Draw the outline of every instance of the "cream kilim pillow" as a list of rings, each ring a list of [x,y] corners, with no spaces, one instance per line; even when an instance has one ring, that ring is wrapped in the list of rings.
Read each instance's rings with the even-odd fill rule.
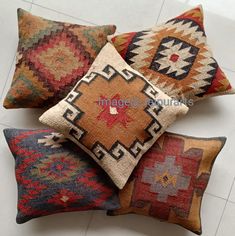
[[[106,171],[113,181],[120,189],[124,186],[133,170],[142,156],[155,142],[158,138],[175,119],[178,115],[185,114],[188,109],[186,106],[169,97],[149,82],[139,73],[127,65],[112,45],[109,42],[101,51],[88,72],[76,85],[66,98],[47,111],[40,117],[40,121],[62,133],[85,151]]]

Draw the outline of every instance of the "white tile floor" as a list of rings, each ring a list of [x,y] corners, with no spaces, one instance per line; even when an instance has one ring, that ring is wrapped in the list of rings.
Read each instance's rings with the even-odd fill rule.
[[[128,0],[59,0],[36,0],[32,1],[14,0],[0,0],[0,84],[0,99],[1,104],[11,81],[14,70],[14,57],[17,45],[17,24],[16,9],[20,7],[47,18],[83,24],[96,25],[96,24],[115,23],[119,32],[139,30],[164,21],[199,3],[203,4],[205,10],[205,24],[209,42],[214,52],[215,56],[235,87],[235,68],[233,55],[235,54],[235,0]],[[150,218],[134,215],[130,215],[115,217],[107,217],[104,212],[85,212],[60,214],[37,219],[19,226],[15,222],[17,196],[14,175],[14,162],[1,131],[6,127],[31,128],[43,127],[38,121],[41,110],[24,109],[14,110],[5,110],[1,105],[0,110],[0,151],[1,155],[0,174],[0,223],[1,235],[8,236],[49,236],[98,235],[107,236],[114,235],[189,236],[193,234],[177,226],[159,222]],[[215,164],[211,179],[204,198],[202,208],[203,236],[235,236],[235,185],[234,181],[235,175],[235,147],[234,143],[235,137],[235,96],[224,96],[210,99],[197,103],[190,111],[188,115],[176,122],[169,130],[190,135],[206,137],[222,135],[228,137],[226,145]]]

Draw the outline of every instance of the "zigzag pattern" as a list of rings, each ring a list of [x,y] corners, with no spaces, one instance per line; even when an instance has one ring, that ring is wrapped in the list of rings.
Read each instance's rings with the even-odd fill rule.
[[[176,99],[177,97],[175,95],[180,93],[181,89],[180,87],[176,87],[175,84],[171,83],[167,83],[166,81],[162,81],[159,76],[157,77],[153,77],[155,78],[151,80],[151,83],[157,87],[162,90],[171,97]],[[147,77],[146,77],[147,79],[149,78]]]
[[[200,61],[201,64],[206,63],[208,63],[207,64],[206,68],[203,64],[202,66],[195,69],[195,70],[200,73],[196,75],[191,78],[197,82],[194,82],[190,85],[188,86],[195,90],[194,91],[195,95],[200,97],[201,95],[202,97],[205,92],[210,86],[212,82],[212,80],[216,72],[217,68],[217,63],[212,59],[214,58],[208,57],[210,58],[205,58],[205,59]]]
[[[145,51],[141,50],[140,52],[143,41],[145,46],[148,41],[148,43],[152,42],[147,39],[145,39],[145,36],[150,32],[146,31],[142,31],[135,34],[135,36],[132,40],[131,44],[128,47],[128,54],[126,54],[126,58],[125,58],[128,64],[133,65],[131,66],[135,67],[135,64],[140,65],[145,61],[143,60],[149,56],[145,53]]]
[[[201,7],[197,7],[175,18],[168,21],[164,24],[156,26],[149,30],[132,33],[132,40],[127,42],[121,35],[115,36],[112,40],[116,49],[120,52],[119,46],[122,52],[126,53],[121,55],[132,67],[141,73],[153,83],[170,96],[180,99],[182,98],[191,99],[195,101],[207,96],[212,96],[218,93],[233,93],[229,82],[219,67],[208,46],[203,24],[203,15]],[[116,44],[119,40],[122,37],[122,45]]]
[[[171,21],[170,21],[164,25],[163,24],[160,30],[161,30],[165,29],[169,31],[170,30],[174,30],[173,34],[181,33],[182,37],[188,36],[188,40],[191,41],[195,40],[195,46],[197,46],[201,44],[205,44],[206,42],[206,38],[203,31],[201,29],[196,23],[187,19],[183,20],[179,19],[175,19]]]

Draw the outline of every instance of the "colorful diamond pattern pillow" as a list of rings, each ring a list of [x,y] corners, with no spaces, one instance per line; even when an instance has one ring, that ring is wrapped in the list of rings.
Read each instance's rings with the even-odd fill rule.
[[[40,121],[60,132],[80,146],[84,150],[107,172],[114,182],[119,188],[123,188],[131,173],[141,157],[154,143],[157,139],[164,131],[178,116],[186,113],[188,109],[185,105],[173,100],[157,88],[149,83],[143,76],[128,66],[112,45],[108,43],[101,51],[85,77],[80,80],[66,98],[47,111],[40,117]]]
[[[50,129],[32,130],[5,129],[4,133],[10,149],[15,158],[16,164],[16,178],[18,186],[18,206],[17,223],[21,224],[30,220],[30,219],[62,212],[80,211],[101,209],[105,210],[112,209],[116,209],[120,207],[117,195],[117,189],[111,182],[105,172],[78,147],[68,140],[62,135]]]
[[[214,138],[197,138],[181,135],[169,133],[165,132],[158,140],[148,152],[142,158],[124,188],[119,193],[121,208],[107,213],[110,215],[117,215],[131,213],[141,214],[154,217],[166,221],[180,225],[188,229],[197,234],[201,234],[201,228],[200,211],[202,198],[210,176],[213,164],[218,154],[224,145],[226,138],[222,137]]]
[[[111,25],[101,26],[84,26],[47,20],[29,13],[21,9],[18,10],[19,34],[19,42],[17,56],[17,61],[15,73],[11,86],[3,104],[5,108],[35,108],[51,106],[65,97],[74,86],[78,80],[82,78],[89,68],[96,56],[107,41],[107,35],[115,33],[115,26]]]
[[[118,51],[130,66],[144,75],[149,80],[167,94],[173,98],[180,99],[190,105],[195,101],[204,98],[217,95],[235,93],[228,80],[216,61],[213,57],[212,53],[208,46],[203,23],[203,15],[202,8],[199,6],[183,14],[168,21],[164,24],[147,29],[142,31],[126,33],[113,37],[111,40]]]

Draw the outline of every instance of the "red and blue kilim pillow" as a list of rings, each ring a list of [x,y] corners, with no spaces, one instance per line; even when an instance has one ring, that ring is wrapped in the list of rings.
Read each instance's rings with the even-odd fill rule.
[[[30,219],[62,212],[80,211],[100,209],[107,210],[116,209],[120,207],[115,186],[110,181],[103,170],[85,153],[78,147],[66,139],[60,134],[50,129],[32,130],[5,129],[4,132],[7,142],[16,162],[16,178],[18,186],[18,212],[16,221],[20,224],[29,221]]]

